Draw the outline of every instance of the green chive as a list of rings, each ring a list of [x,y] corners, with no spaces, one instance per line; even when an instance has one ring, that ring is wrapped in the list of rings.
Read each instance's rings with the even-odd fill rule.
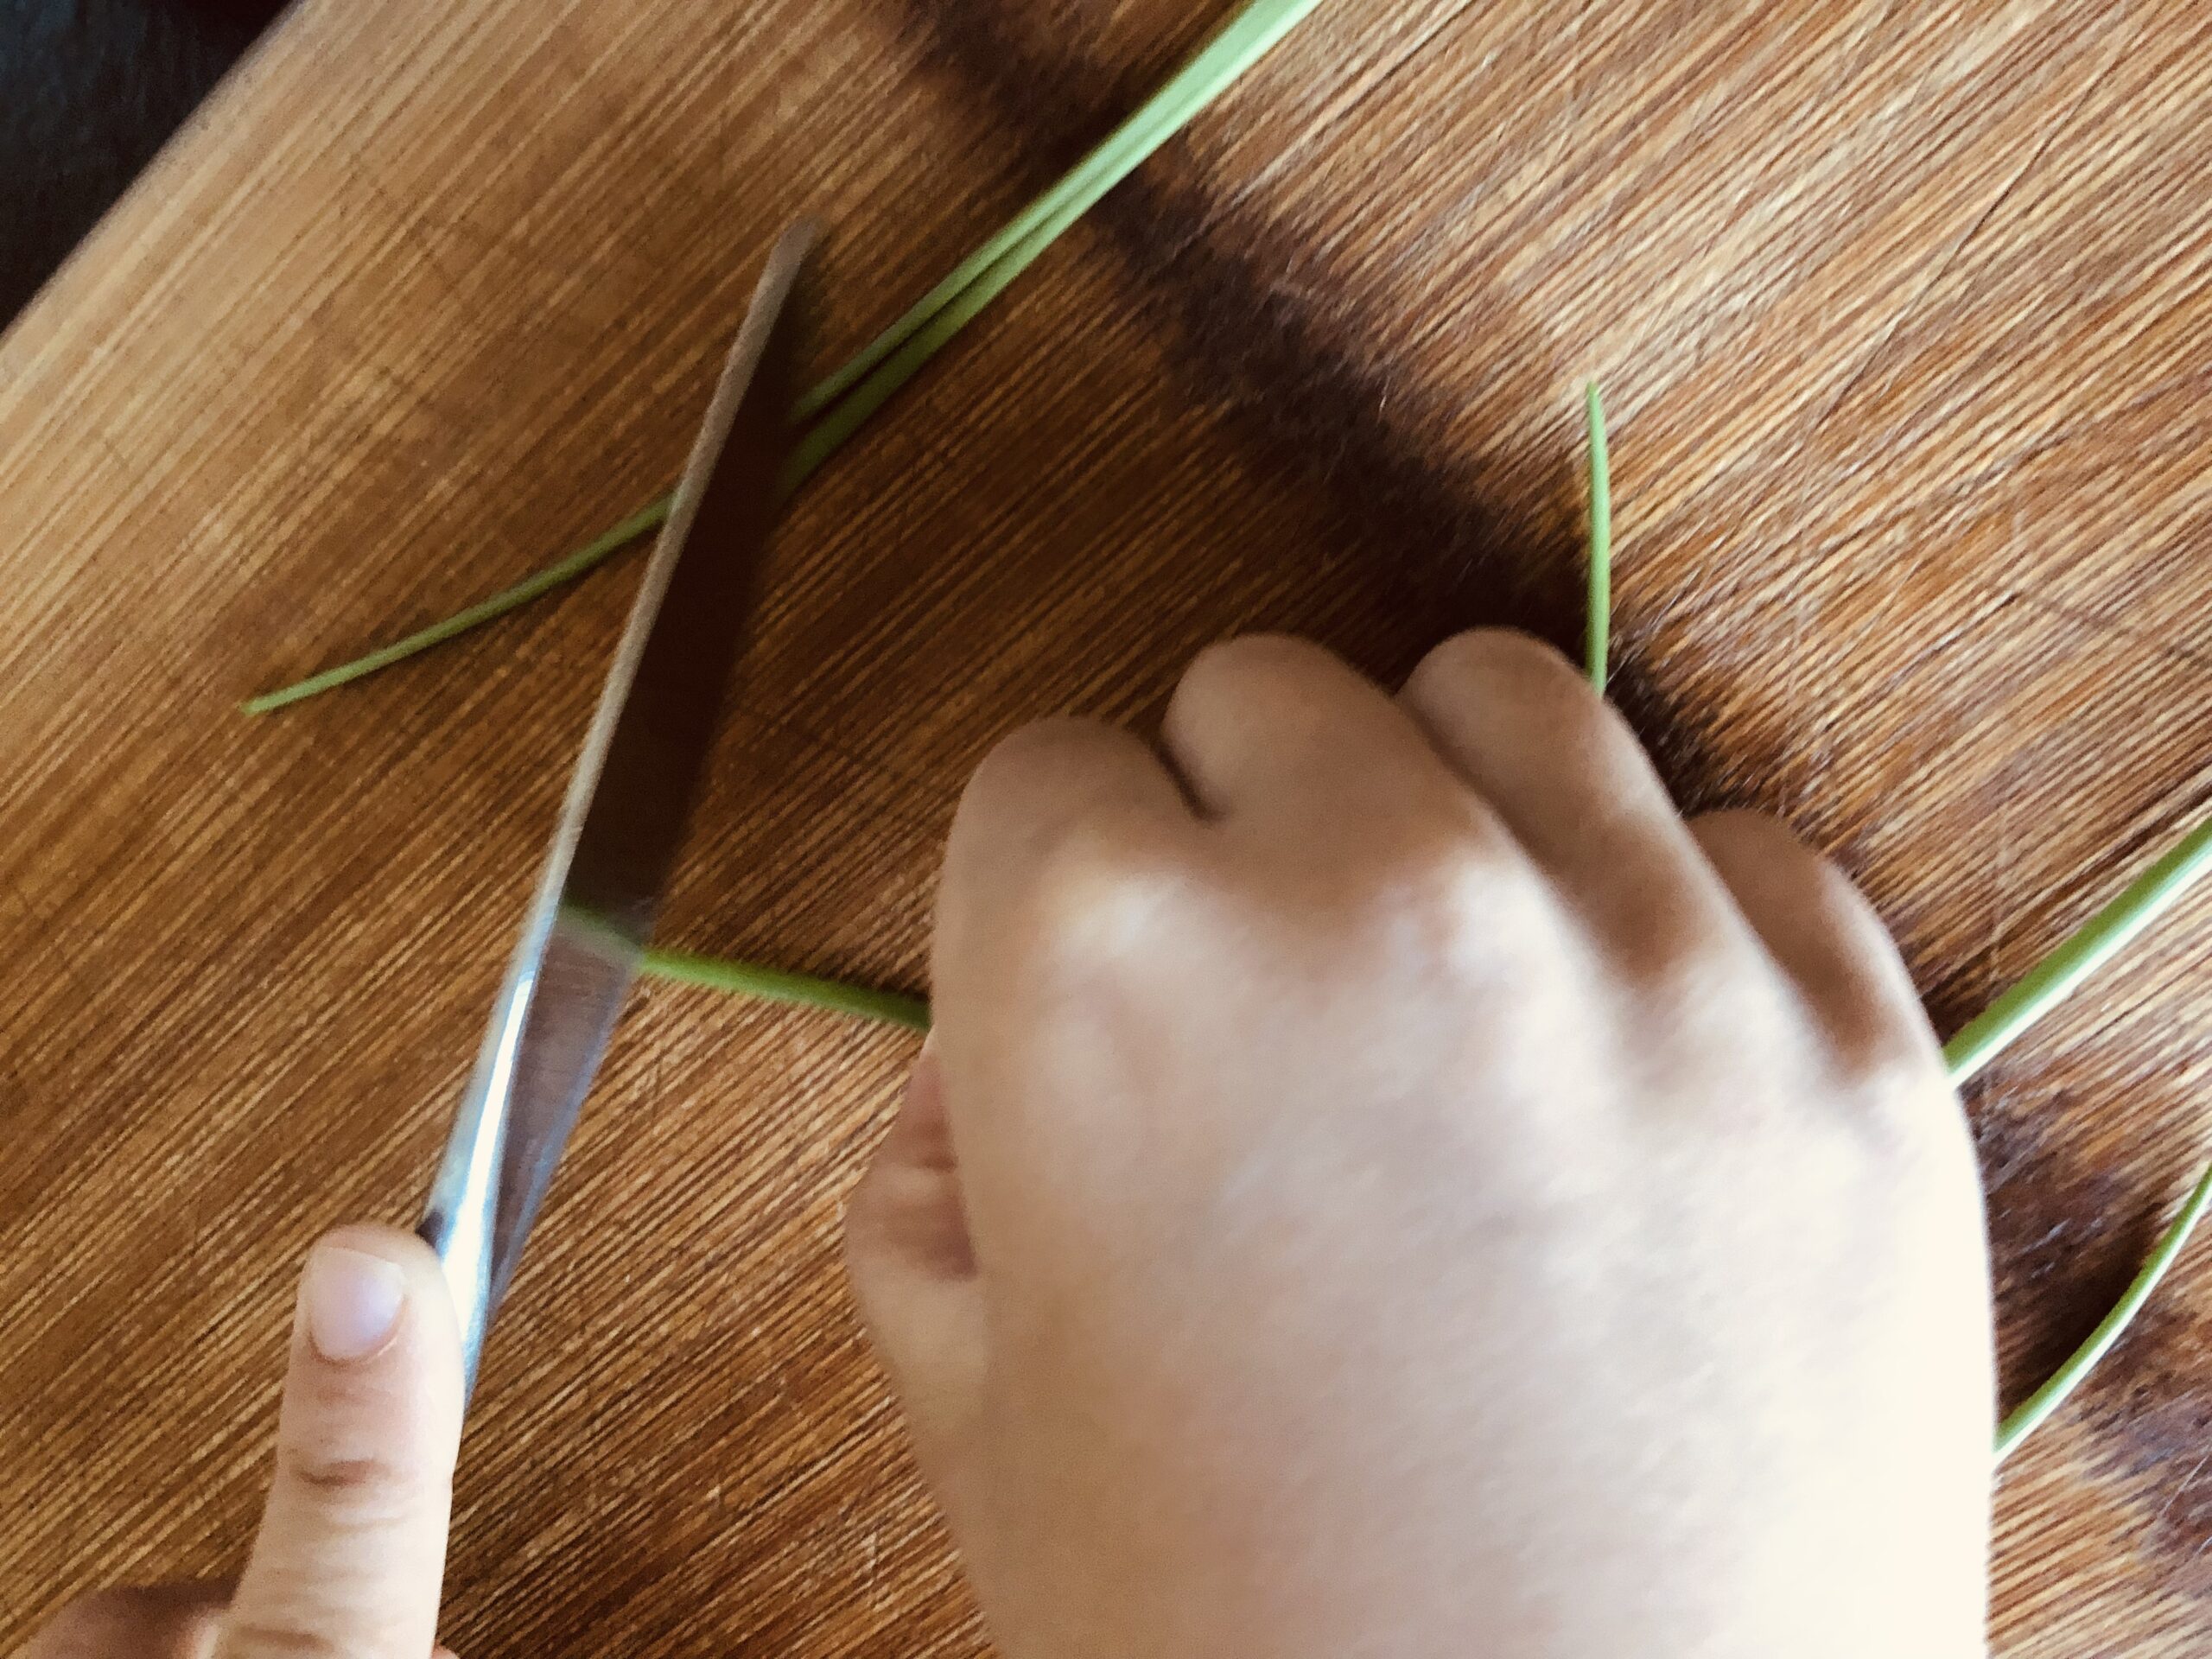
[[[1591,683],[1602,696],[1605,690],[1609,674],[1611,565],[1611,512],[1608,445],[1599,385],[1594,379],[1586,385],[1586,402],[1588,431],[1589,509],[1588,598],[1586,610],[1586,670]]]
[[[2157,1243],[2152,1254],[2120,1300],[2088,1338],[2046,1382],[2002,1421],[1996,1437],[1995,1455],[1999,1463],[2067,1401],[2095,1365],[2119,1340],[2173,1265],[2212,1201],[2212,1166],[2208,1166],[2177,1214]]]
[[[554,588],[580,577],[666,520],[673,497],[664,497],[642,509],[556,564],[459,613],[360,658],[245,701],[240,709],[248,715],[263,715],[362,678],[512,611]]]
[[[742,962],[709,957],[652,948],[643,954],[640,971],[669,980],[766,1001],[817,1007],[926,1032],[930,1024],[929,1007],[921,999]]]
[[[992,280],[996,268],[1011,260],[1013,268],[996,282],[1001,289],[1067,226],[1193,119],[1313,10],[1319,0],[1252,0],[1160,90],[1071,170],[973,254],[859,355],[809,394],[799,408],[803,416],[822,411],[963,298],[972,286]]]
[[[802,420],[818,416],[802,437],[785,477],[794,491],[1095,203],[1197,116],[1315,8],[1320,0],[1252,0],[1222,31],[1121,127],[861,352],[803,397],[796,415]],[[673,503],[671,491],[556,563],[444,620],[352,661],[248,700],[240,706],[248,714],[264,714],[365,677],[516,610],[547,592],[580,577],[665,521]]]
[[[2111,901],[2056,946],[1946,1046],[1945,1055],[1955,1085],[1968,1080],[2174,905],[2212,866],[2212,817],[2189,832]],[[2212,1166],[2209,1167],[2116,1306],[2051,1377],[2003,1421],[1994,1447],[1999,1462],[2068,1400],[2101,1358],[2120,1338],[2181,1253],[2212,1200]]]
[[[1949,1041],[1944,1052],[1955,1084],[1976,1075],[2031,1026],[2167,911],[2212,867],[2212,817],[2205,819],[2137,878],[2123,892],[2071,934]]]

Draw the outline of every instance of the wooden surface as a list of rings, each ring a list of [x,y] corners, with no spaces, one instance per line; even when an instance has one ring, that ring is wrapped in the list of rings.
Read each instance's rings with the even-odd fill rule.
[[[1293,40],[1057,250],[812,491],[790,524],[758,654],[679,882],[668,938],[918,988],[935,852],[966,767],[1010,724],[1063,708],[1147,721],[1196,645],[1250,626],[1303,628],[1392,676],[1447,628],[1502,617],[1571,637],[1579,576],[1576,383],[1601,375],[1613,410],[1621,550],[1621,695],[1687,801],[1768,803],[1848,863],[1897,927],[1939,1024],[1952,1029],[2211,798],[2212,12],[2195,1],[1587,5],[1331,0]],[[1225,0],[823,0],[547,5],[543,0],[303,0],[0,346],[0,1649],[70,1593],[108,1580],[226,1571],[256,1510],[295,1263],[327,1223],[412,1212],[442,1133],[637,567],[361,688],[257,722],[234,698],[448,611],[567,547],[672,477],[766,239],[802,210],[828,222],[823,362],[859,343],[1127,111],[1225,11]],[[448,1637],[465,1654],[955,1656],[982,1645],[849,1312],[834,1256],[838,1209],[911,1053],[908,1038],[657,988],[625,1023],[491,1352],[461,1483]],[[1980,1089],[2011,1397],[2085,1332],[2208,1148],[2212,906],[2201,898]],[[2001,1500],[1997,1647],[2015,1658],[2202,1653],[2212,1621],[2212,1253],[2199,1251],[2096,1384],[2007,1471]]]

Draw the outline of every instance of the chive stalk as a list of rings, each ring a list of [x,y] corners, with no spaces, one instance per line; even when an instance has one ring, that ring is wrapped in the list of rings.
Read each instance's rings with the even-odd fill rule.
[[[1970,1079],[2175,904],[2212,866],[2212,817],[2208,817],[2037,963],[1951,1039],[1944,1050],[1955,1084]]]
[[[1586,624],[1586,671],[1593,688],[1603,696],[1608,683],[1611,607],[1611,504],[1608,444],[1599,383],[1593,378],[1585,387],[1588,437],[1589,549],[1588,553],[1588,594]]]
[[[795,491],[1094,204],[1185,126],[1314,10],[1320,0],[1251,0],[1168,82],[1077,165],[1027,207],[857,355],[802,397],[794,418],[808,423],[785,474],[786,491]],[[597,568],[665,522],[673,505],[671,490],[556,563],[441,621],[348,662],[248,699],[240,705],[246,714],[267,714],[373,674],[516,610]]]

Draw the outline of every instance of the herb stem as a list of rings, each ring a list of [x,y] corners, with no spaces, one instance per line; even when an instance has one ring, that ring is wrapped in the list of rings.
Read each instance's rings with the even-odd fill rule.
[[[1071,224],[1193,119],[1315,8],[1319,0],[1251,0],[1159,91],[1069,172],[978,249],[857,356],[809,393],[799,406],[802,416],[820,413],[956,307],[979,284],[1005,285]]]
[[[979,248],[918,303],[849,361],[802,397],[794,418],[811,423],[799,441],[785,474],[786,491],[795,491],[1085,212],[1198,115],[1317,7],[1320,0],[1249,0],[1243,9],[1173,78],[1090,154]],[[240,705],[247,714],[265,714],[365,677],[512,612],[595,568],[665,521],[672,506],[671,490],[559,562],[447,619],[359,658],[247,700]]]
[[[2212,866],[2212,817],[2206,817],[2114,898],[2056,947],[1946,1045],[1945,1056],[1955,1084],[1970,1079],[2175,904]]]
[[[2025,1437],[2060,1408],[2124,1333],[2170,1270],[2212,1202],[2212,1166],[2208,1166],[2143,1266],[2114,1306],[2055,1374],[2002,1421],[1995,1440],[1995,1458],[2001,1463]]]
[[[657,977],[765,1001],[816,1007],[926,1032],[931,1022],[927,1004],[920,999],[901,994],[873,989],[842,982],[741,962],[661,949],[647,949],[640,963],[641,971]]]
[[[1602,696],[1609,677],[1611,568],[1611,504],[1608,443],[1599,384],[1594,378],[1586,385],[1586,404],[1588,434],[1589,512],[1588,594],[1586,613],[1586,671],[1593,687]]]
[[[361,657],[246,700],[239,707],[247,715],[266,714],[365,677],[505,614],[553,589],[580,578],[666,520],[673,499],[666,495],[635,512],[556,563],[453,615]]]

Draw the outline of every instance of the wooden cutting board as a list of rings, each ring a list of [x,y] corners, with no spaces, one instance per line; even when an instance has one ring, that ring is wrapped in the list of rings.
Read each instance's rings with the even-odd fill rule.
[[[671,941],[920,989],[934,856],[964,772],[1012,724],[1070,708],[1144,723],[1197,645],[1245,627],[1304,629],[1389,677],[1449,628],[1503,619],[1571,638],[1580,578],[1579,381],[1600,376],[1614,413],[1621,550],[1619,695],[1687,803],[1770,805],[1853,869],[1898,931],[1939,1025],[1951,1030],[2207,805],[2212,768],[2212,12],[2191,1],[1726,4],[1335,0],[1073,233],[818,482],[798,510],[669,921]],[[802,211],[826,221],[824,362],[859,344],[1135,105],[1228,10],[1181,0],[302,1],[0,344],[0,1648],[88,1586],[232,1567],[258,1502],[293,1273],[314,1233],[341,1217],[410,1217],[424,1185],[637,567],[353,690],[258,721],[235,700],[444,613],[560,553],[671,479],[767,239]],[[970,1655],[982,1643],[854,1323],[835,1260],[838,1210],[912,1052],[905,1037],[659,987],[626,1020],[490,1356],[461,1478],[448,1638],[466,1655]],[[2016,1398],[2094,1322],[2208,1148],[2212,906],[2200,898],[1976,1090],[1999,1260],[2005,1388]],[[2212,1268],[2193,1258],[2101,1376],[2005,1476],[1997,1645],[2008,1656],[2198,1654],[2212,1634]]]

